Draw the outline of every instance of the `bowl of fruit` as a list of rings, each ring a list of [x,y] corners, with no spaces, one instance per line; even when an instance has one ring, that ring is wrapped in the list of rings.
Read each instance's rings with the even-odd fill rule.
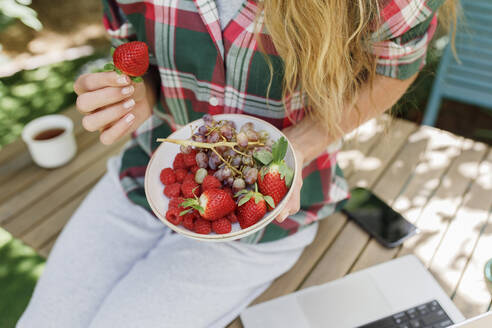
[[[145,191],[148,202],[157,217],[176,232],[195,239],[207,241],[226,241],[242,238],[263,228],[276,218],[285,206],[292,191],[291,184],[297,174],[295,153],[284,134],[270,123],[254,117],[240,114],[222,114],[213,116],[206,114],[203,118],[190,123],[171,134],[168,138],[157,139],[161,144],[154,152],[148,164],[145,176]]]

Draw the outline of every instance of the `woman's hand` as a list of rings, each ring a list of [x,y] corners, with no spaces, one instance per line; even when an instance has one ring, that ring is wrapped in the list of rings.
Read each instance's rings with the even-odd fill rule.
[[[297,160],[297,165],[296,170],[298,173],[296,178],[292,182],[291,188],[293,188],[293,191],[287,202],[287,204],[277,217],[276,219],[278,222],[282,222],[290,215],[297,213],[300,209],[300,195],[303,182],[302,176],[302,172],[304,160],[304,156],[297,146],[289,140],[289,141],[293,147]],[[289,137],[287,131],[284,131],[288,137]]]
[[[133,83],[128,76],[118,74],[114,72],[102,72],[100,73],[91,73],[82,75],[75,81],[74,90],[78,96],[76,103],[77,108],[81,113],[85,115],[82,121],[84,128],[89,131],[100,131],[100,139],[101,143],[108,145],[113,143],[125,135],[132,132],[151,115],[153,105],[148,91],[144,82],[137,83]]]

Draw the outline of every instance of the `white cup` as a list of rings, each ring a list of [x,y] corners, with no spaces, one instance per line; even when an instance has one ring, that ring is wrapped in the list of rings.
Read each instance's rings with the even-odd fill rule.
[[[73,132],[73,124],[72,120],[65,116],[61,115],[46,115],[33,120],[26,125],[22,132],[22,138],[27,145],[32,158],[37,165],[46,168],[53,168],[61,166],[69,162],[75,155],[77,148]],[[35,137],[42,132],[52,129],[62,129],[65,131],[56,137],[43,140],[35,140]]]

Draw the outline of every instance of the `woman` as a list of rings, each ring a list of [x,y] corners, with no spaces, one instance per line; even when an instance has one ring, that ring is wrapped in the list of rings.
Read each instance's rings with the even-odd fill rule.
[[[19,322],[18,327],[222,327],[234,318],[277,277],[289,270],[316,234],[316,221],[332,214],[348,196],[347,185],[336,163],[336,153],[342,136],[367,120],[381,114],[396,102],[412,82],[423,65],[427,47],[436,27],[436,11],[445,1],[403,0],[355,1],[335,0],[228,0],[162,1],[158,2],[104,0],[104,23],[115,45],[134,39],[145,41],[149,46],[152,65],[143,83],[132,83],[128,77],[107,72],[82,75],[74,84],[78,109],[84,114],[83,125],[88,131],[100,131],[101,143],[110,144],[132,132],[133,138],[121,155],[108,161],[108,171],[79,208],[57,241],[28,308]],[[262,118],[284,130],[303,166],[303,177],[293,182],[294,191],[288,205],[275,221],[263,230],[240,241],[219,244],[198,242],[172,233],[148,211],[142,181],[149,157],[158,145],[155,140],[206,113],[244,113]]]

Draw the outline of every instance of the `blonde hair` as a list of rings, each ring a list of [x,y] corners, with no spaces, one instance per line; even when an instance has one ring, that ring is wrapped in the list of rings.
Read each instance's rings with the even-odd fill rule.
[[[377,0],[262,0],[259,13],[263,12],[265,24],[276,50],[283,61],[283,102],[296,91],[303,95],[307,113],[322,123],[331,134],[341,133],[340,120],[347,103],[356,99],[360,87],[364,81],[371,86],[376,74],[376,61],[370,50],[370,37],[379,23],[379,8]],[[443,18],[454,20],[455,15],[453,0],[449,0],[441,8]],[[273,73],[272,66],[267,57],[267,61],[272,77]]]

